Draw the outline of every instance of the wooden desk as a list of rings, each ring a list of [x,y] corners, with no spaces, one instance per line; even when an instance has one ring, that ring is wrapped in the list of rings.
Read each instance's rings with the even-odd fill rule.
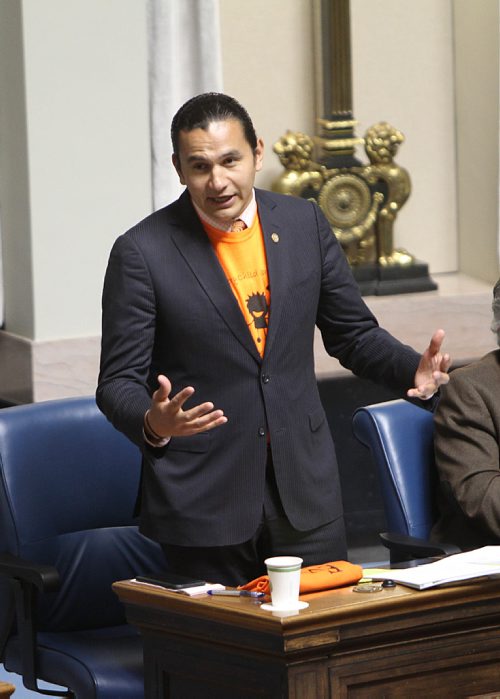
[[[463,697],[500,696],[500,580],[419,592],[401,586],[375,593],[354,593],[351,588],[301,597],[310,603],[309,608],[290,616],[280,617],[264,611],[251,599],[207,596],[192,598],[129,581],[115,583],[114,589],[125,606],[128,620],[139,628],[144,638],[146,699],[240,699],[261,697],[302,699],[351,698],[361,699],[426,697],[443,699]]]
[[[7,699],[14,693],[15,689],[14,685],[11,684],[3,681],[0,681],[0,699]]]

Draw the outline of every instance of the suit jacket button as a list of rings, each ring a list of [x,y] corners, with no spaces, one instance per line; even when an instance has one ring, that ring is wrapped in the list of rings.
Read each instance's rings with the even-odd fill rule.
[[[258,430],[258,433],[260,437],[264,437],[266,434],[266,430],[262,427],[261,426]]]
[[[262,374],[262,381],[265,385],[266,384],[270,381],[270,376],[268,374],[264,374],[263,376]]]

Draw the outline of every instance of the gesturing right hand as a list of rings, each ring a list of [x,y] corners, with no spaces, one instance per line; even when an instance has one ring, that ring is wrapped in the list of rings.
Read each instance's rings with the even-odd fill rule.
[[[158,378],[159,388],[153,393],[151,406],[147,414],[147,421],[151,429],[160,437],[168,438],[174,436],[187,436],[206,431],[227,423],[227,418],[220,409],[215,410],[212,402],[206,402],[184,411],[183,406],[196,390],[190,386],[184,388],[173,397],[169,398],[172,388],[171,383],[167,377],[160,374]]]

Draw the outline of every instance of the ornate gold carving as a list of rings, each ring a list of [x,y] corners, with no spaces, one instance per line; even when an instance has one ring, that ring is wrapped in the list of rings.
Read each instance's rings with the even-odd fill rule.
[[[414,259],[410,253],[393,248],[393,233],[396,217],[410,194],[411,186],[408,172],[393,162],[397,149],[404,139],[401,133],[384,121],[367,130],[366,139],[356,138],[352,104],[350,0],[311,0],[313,10],[315,107],[316,125],[315,144],[317,152],[308,155],[306,168],[298,169],[285,164],[286,171],[276,182],[276,190],[316,200],[325,212],[332,229],[342,245],[362,293],[391,294],[435,289],[437,285],[429,278],[427,265]],[[365,165],[357,158],[356,148],[364,142],[370,163]]]
[[[273,147],[274,151],[278,156],[286,171],[273,183],[272,188],[275,191],[300,197],[304,191],[309,188],[317,192],[322,186],[324,181],[320,165],[311,161],[314,145],[313,140],[308,136],[300,132],[287,131]]]
[[[379,122],[366,131],[365,138],[312,138],[301,132],[288,131],[273,147],[286,171],[273,183],[272,190],[291,195],[314,197],[323,210],[349,261],[352,266],[377,262],[384,267],[412,265],[414,258],[408,251],[393,248],[393,232],[395,218],[411,192],[411,181],[407,171],[392,160],[404,138],[403,134],[386,122]],[[330,153],[337,156],[353,152],[355,144],[364,143],[370,164],[342,168],[330,167],[314,160],[314,145],[320,148],[322,160]],[[334,128],[338,127],[337,134],[356,122],[319,120],[334,134]]]
[[[333,174],[322,188],[318,198],[318,202],[330,223],[333,231],[344,249],[351,265],[369,261],[374,258],[374,247],[375,243],[373,229],[376,219],[378,207],[383,199],[383,195],[377,191],[373,197],[367,184],[362,178],[355,174]]]
[[[327,130],[349,129],[353,129],[357,124],[357,120],[334,121],[322,118],[318,118],[317,121],[318,125]]]
[[[399,131],[386,122],[379,122],[367,130],[365,137],[365,150],[371,164],[365,167],[365,175],[368,181],[373,183],[384,182],[387,189],[384,205],[380,209],[377,222],[378,259],[380,264],[385,266],[398,265],[411,265],[414,261],[414,257],[405,250],[394,249],[393,231],[395,219],[411,193],[411,181],[407,170],[397,165],[393,159],[397,152],[400,144],[404,142],[404,135]]]
[[[347,229],[360,224],[364,221],[370,208],[371,196],[368,186],[360,177],[350,174],[332,176],[323,187],[318,198],[318,202],[332,226],[342,229]]]
[[[353,138],[339,139],[333,139],[329,140],[318,137],[316,141],[321,144],[322,150],[329,152],[334,152],[344,150],[352,150],[356,145],[364,143],[363,139],[354,137]]]

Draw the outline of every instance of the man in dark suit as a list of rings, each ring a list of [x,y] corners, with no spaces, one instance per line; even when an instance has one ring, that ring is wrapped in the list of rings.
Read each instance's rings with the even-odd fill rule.
[[[104,287],[102,351],[97,403],[113,424],[141,448],[143,456],[140,529],[144,534],[162,543],[170,570],[228,584],[240,584],[264,572],[264,557],[275,554],[299,554],[307,565],[347,557],[338,474],[334,448],[315,380],[313,347],[314,327],[319,326],[327,352],[357,374],[409,392],[410,397],[429,398],[447,378],[449,357],[440,353],[444,333],[437,330],[422,357],[381,329],[362,299],[344,255],[318,205],[308,201],[253,189],[255,174],[262,166],[263,146],[244,107],[226,95],[210,93],[193,98],[180,109],[172,122],[173,163],[186,190],[177,201],[149,216],[118,239],[111,253]]]

